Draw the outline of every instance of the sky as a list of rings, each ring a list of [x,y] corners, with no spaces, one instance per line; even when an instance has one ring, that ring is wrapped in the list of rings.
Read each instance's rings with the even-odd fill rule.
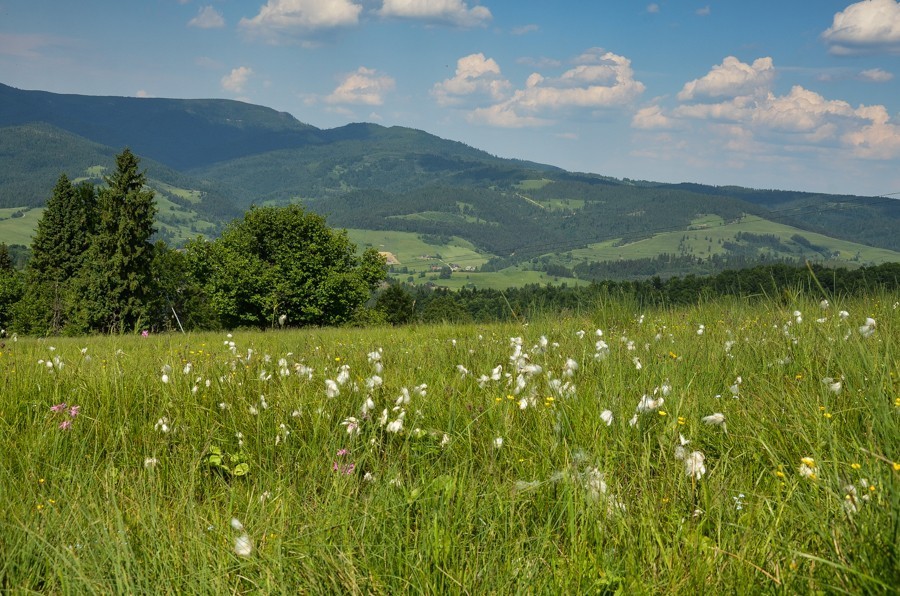
[[[416,128],[505,157],[531,160],[572,170],[632,179],[870,195],[900,193],[900,3],[896,0],[755,0],[661,0],[652,3],[621,0],[81,0],[0,0],[0,82],[17,88],[90,95],[236,99],[288,112],[301,121],[324,129],[362,121]]]

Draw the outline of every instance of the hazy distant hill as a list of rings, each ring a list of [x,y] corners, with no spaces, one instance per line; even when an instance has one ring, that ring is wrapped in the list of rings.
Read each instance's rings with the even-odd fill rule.
[[[242,156],[283,148],[323,142],[318,128],[299,122],[289,114],[263,107],[231,100],[211,99],[190,100],[122,97],[104,97],[58,94],[40,91],[24,91],[0,84],[0,128],[38,122],[47,123],[97,143],[118,148],[129,146],[137,154],[177,169],[196,167]]]
[[[561,275],[628,269],[619,262],[641,260],[640,271],[698,272],[761,260],[814,259],[831,264],[877,262],[900,258],[900,201],[886,199],[616,179],[596,174],[568,172],[549,165],[504,158],[418,130],[358,123],[324,131],[268,108],[227,100],[189,100],[78,96],[19,90],[0,84],[0,208],[38,207],[46,200],[59,173],[99,181],[121,148],[127,146],[140,156],[159,199],[162,236],[175,243],[199,233],[211,235],[251,204],[281,204],[298,201],[367,239],[366,230],[401,235],[388,237],[422,253],[430,246],[467,250],[471,262],[492,270],[510,266],[543,268]]]

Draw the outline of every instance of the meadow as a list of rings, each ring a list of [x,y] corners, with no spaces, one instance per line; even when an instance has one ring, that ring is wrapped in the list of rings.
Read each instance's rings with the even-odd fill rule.
[[[5,338],[0,351],[0,591],[22,593],[760,593],[891,593],[900,582],[900,295],[881,294],[824,303],[797,295],[771,301],[721,300],[684,308],[648,310],[633,302],[609,300],[564,316],[535,315],[511,324],[354,329],[308,329],[78,338]]]

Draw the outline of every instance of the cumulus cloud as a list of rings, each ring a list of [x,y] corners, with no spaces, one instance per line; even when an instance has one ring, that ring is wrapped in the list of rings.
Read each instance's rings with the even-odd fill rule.
[[[378,12],[382,17],[416,20],[422,21],[427,23],[466,27],[485,26],[493,18],[489,9],[483,6],[477,5],[470,8],[467,3],[462,0],[384,0],[382,8]]]
[[[636,112],[632,118],[632,127],[643,130],[664,129],[668,129],[673,127],[673,120],[664,114],[661,106],[657,105],[653,105],[641,109]]]
[[[636,115],[631,125],[638,129],[663,128],[666,119],[709,125],[709,131],[729,137],[724,147],[730,150],[746,150],[750,147],[760,147],[767,143],[782,149],[787,146],[849,150],[856,157],[867,159],[890,159],[900,157],[900,126],[891,121],[886,108],[881,105],[860,105],[855,107],[846,101],[826,98],[820,94],[795,84],[787,95],[777,95],[761,81],[752,84],[737,82],[732,87],[742,89],[746,94],[728,97],[734,93],[721,93],[723,100],[718,102],[696,103],[684,103],[667,114],[646,108]],[[868,75],[877,79],[891,73],[879,71]],[[678,94],[681,100],[692,98],[693,94]],[[771,87],[771,75],[765,84]]]
[[[467,119],[472,123],[483,124],[503,128],[519,128],[545,126],[553,123],[552,120],[537,117],[529,115],[521,115],[516,112],[514,104],[508,103],[499,104],[475,109],[467,115]]]
[[[250,77],[254,74],[252,68],[244,66],[240,66],[231,70],[229,74],[222,77],[221,82],[222,88],[233,93],[242,93]]]
[[[710,98],[733,97],[756,94],[767,91],[771,85],[775,72],[773,61],[771,57],[760,58],[754,61],[752,65],[744,63],[732,56],[727,56],[720,65],[715,65],[710,72],[701,78],[687,82],[677,97],[683,101],[701,98]]]
[[[646,8],[646,12],[650,14],[656,14],[660,12],[660,8],[659,4],[655,3],[650,3]]]
[[[532,73],[528,78],[524,88],[515,90],[508,98],[491,106],[479,108],[472,113],[472,118],[479,122],[502,127],[514,127],[537,126],[551,123],[554,115],[559,112],[574,109],[600,109],[627,106],[643,93],[645,86],[635,79],[630,60],[609,51],[592,59],[590,64],[580,64],[557,77],[546,77],[538,73]]]
[[[711,14],[711,9],[709,5],[707,5],[697,10],[696,9],[695,14],[699,16],[707,16]]]
[[[837,55],[848,55],[870,53],[900,53],[900,3],[894,0],[865,0],[852,4],[842,11],[835,14],[832,25],[822,33],[821,37],[828,46],[830,53]]]
[[[874,82],[878,83],[887,82],[894,78],[893,74],[878,68],[874,68],[861,71],[858,76],[859,79],[868,82]]]
[[[511,85],[502,75],[500,68],[496,61],[491,58],[486,58],[483,53],[476,53],[458,59],[455,74],[452,78],[447,79],[434,85],[431,92],[440,106],[460,105],[466,97],[470,100],[487,99],[494,101],[500,101],[507,95]]]
[[[223,15],[211,6],[203,6],[196,16],[188,22],[188,26],[205,29],[216,28],[220,28],[225,26],[225,21]]]
[[[383,105],[385,95],[395,88],[395,80],[391,77],[375,70],[363,67],[359,67],[355,72],[345,75],[336,89],[325,98],[326,103],[333,104],[349,104],[375,106]]]
[[[301,38],[317,31],[345,27],[354,26],[358,23],[362,5],[355,3],[351,0],[330,0],[326,2],[318,0],[269,0],[252,19],[242,18],[238,26],[250,36],[262,39],[274,43],[294,38]]]

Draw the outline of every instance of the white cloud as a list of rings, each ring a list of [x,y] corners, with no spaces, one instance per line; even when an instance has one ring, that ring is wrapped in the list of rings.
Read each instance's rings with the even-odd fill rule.
[[[660,129],[668,129],[673,127],[673,121],[663,113],[662,108],[658,105],[654,105],[637,110],[632,119],[632,127],[645,130]]]
[[[451,78],[435,84],[431,92],[440,106],[458,105],[463,102],[463,98],[478,99],[488,98],[492,101],[500,101],[507,95],[511,84],[503,78],[499,65],[492,58],[486,58],[481,52],[463,57],[458,60],[455,75]]]
[[[469,8],[468,4],[462,0],[384,0],[382,8],[378,12],[383,17],[419,20],[429,23],[466,27],[483,26],[492,20],[492,14],[488,8],[478,5]]]
[[[847,133],[842,137],[842,141],[853,149],[854,153],[857,157],[888,160],[895,159],[900,155],[900,126],[886,122],[876,122]]]
[[[752,66],[727,59],[703,78],[689,82],[679,96],[680,103],[670,110],[663,105],[664,98],[655,99],[652,105],[638,110],[631,119],[636,141],[646,143],[637,153],[659,161],[679,161],[691,167],[701,167],[690,163],[692,159],[708,160],[732,168],[754,163],[760,168],[773,167],[787,177],[792,172],[827,171],[831,173],[847,168],[851,158],[863,160],[895,160],[900,158],[900,123],[893,121],[884,105],[854,105],[839,99],[830,99],[799,85],[794,85],[787,94],[779,95],[774,92],[775,69],[769,58],[757,60]],[[875,68],[855,75],[847,70],[846,77],[878,81],[890,79],[892,74]],[[644,131],[667,130],[666,135],[649,135]]]
[[[696,10],[695,14],[699,16],[707,16],[711,14],[711,9],[709,5],[706,5],[706,6]]]
[[[467,118],[470,122],[480,124],[485,124],[496,127],[505,128],[518,128],[544,126],[552,124],[551,120],[529,116],[522,116],[515,112],[515,106],[509,103],[503,103],[481,108],[477,108],[468,114]]]
[[[821,37],[828,46],[830,53],[837,55],[847,55],[869,53],[900,53],[900,4],[894,0],[865,0],[852,4],[834,15],[832,26],[823,32]]]
[[[225,21],[223,15],[211,6],[203,6],[196,16],[188,22],[188,26],[205,29],[214,28],[220,28],[225,26]]]
[[[395,81],[392,77],[364,67],[359,67],[355,72],[345,75],[338,86],[325,100],[328,104],[349,104],[374,106],[383,105],[385,95],[395,88]]]
[[[135,94],[135,97],[140,98],[148,98],[153,97],[146,90],[140,89],[142,90],[138,90]]]
[[[678,99],[684,101],[705,97],[710,98],[733,97],[763,93],[770,88],[775,72],[772,57],[766,57],[755,60],[751,66],[732,56],[728,56],[723,60],[722,64],[714,66],[711,71],[701,78],[689,81],[678,95]]]
[[[507,99],[493,105],[476,109],[469,118],[475,121],[501,127],[539,126],[552,123],[555,116],[564,111],[583,109],[597,109],[621,107],[630,104],[646,89],[642,83],[634,79],[630,61],[626,57],[607,52],[593,58],[590,64],[581,64],[554,78],[545,77],[539,73],[532,73],[528,78],[524,88],[515,90]]]
[[[861,71],[858,76],[859,79],[868,82],[873,82],[880,83],[887,82],[893,79],[894,75],[891,73],[878,68],[874,68]]]
[[[650,3],[646,8],[646,12],[650,14],[655,14],[659,13],[660,9],[660,8],[659,4],[655,3]]]
[[[233,93],[239,93],[243,92],[245,86],[253,72],[252,68],[244,66],[240,66],[231,70],[231,72],[227,75],[222,77],[221,82],[222,88]]]
[[[292,38],[302,37],[320,30],[351,26],[355,26],[358,22],[362,6],[350,0],[269,0],[252,19],[242,18],[238,26],[252,37],[257,37],[273,43]]]

